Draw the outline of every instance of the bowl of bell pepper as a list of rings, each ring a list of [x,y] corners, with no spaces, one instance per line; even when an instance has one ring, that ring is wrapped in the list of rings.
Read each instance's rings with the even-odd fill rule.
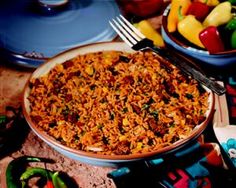
[[[235,11],[236,0],[221,1],[217,0],[172,0],[169,6],[163,11],[162,25],[161,32],[166,45],[188,56],[198,60],[201,62],[220,67],[231,65],[236,63],[236,18]]]

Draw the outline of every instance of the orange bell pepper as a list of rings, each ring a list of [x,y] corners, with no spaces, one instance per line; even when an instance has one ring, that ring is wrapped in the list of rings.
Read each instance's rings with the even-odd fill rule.
[[[177,25],[179,20],[178,17],[178,13],[180,5],[182,7],[181,10],[181,15],[186,15],[187,12],[189,7],[191,4],[191,0],[172,0],[171,3],[170,11],[167,18],[167,26],[168,32],[175,32],[177,29]]]

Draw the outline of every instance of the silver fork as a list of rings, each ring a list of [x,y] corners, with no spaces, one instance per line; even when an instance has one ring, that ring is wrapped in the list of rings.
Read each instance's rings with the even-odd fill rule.
[[[117,18],[109,22],[112,27],[125,43],[126,43],[133,49],[137,51],[151,50],[167,60],[171,63],[173,64],[181,70],[186,74],[191,76],[196,80],[210,89],[217,94],[220,95],[224,94],[226,91],[226,89],[215,81],[207,77],[207,76],[197,69],[195,67],[191,66],[192,62],[186,58],[180,55],[178,55],[174,52],[170,50],[167,48],[160,48],[154,45],[152,41],[148,39],[136,28],[126,19],[121,15],[120,15],[116,17]]]

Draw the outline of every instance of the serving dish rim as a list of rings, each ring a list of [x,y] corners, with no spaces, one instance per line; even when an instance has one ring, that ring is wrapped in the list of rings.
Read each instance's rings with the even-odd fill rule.
[[[58,54],[51,58],[46,61],[37,68],[31,75],[27,81],[23,90],[23,97],[22,104],[23,114],[26,120],[30,127],[43,141],[47,142],[47,144],[52,146],[57,147],[61,150],[72,153],[81,157],[91,158],[95,160],[107,160],[116,162],[117,161],[135,160],[160,156],[171,152],[185,145],[191,141],[195,139],[205,130],[207,126],[210,121],[213,114],[214,102],[214,93],[203,86],[209,93],[209,108],[207,111],[206,118],[201,124],[197,125],[192,132],[187,138],[181,139],[169,146],[164,147],[154,151],[142,153],[133,154],[125,155],[110,155],[100,154],[74,149],[67,146],[63,145],[58,141],[41,130],[37,127],[30,117],[29,112],[30,108],[29,104],[30,104],[27,98],[30,90],[29,83],[32,78],[38,77],[37,74],[39,74],[41,69],[47,67],[47,71],[44,74],[48,73],[51,68],[58,64],[65,62],[65,56],[71,53],[80,54],[84,54],[79,51],[88,48],[98,46],[102,47],[103,46],[119,46],[118,50],[113,48],[113,50],[121,51],[136,52],[130,48],[123,42],[116,42],[110,41],[112,42],[98,42],[84,45],[70,49]],[[55,61],[60,58],[62,58],[61,62],[57,63]],[[71,56],[68,60],[74,57]],[[95,50],[90,52],[95,52]]]

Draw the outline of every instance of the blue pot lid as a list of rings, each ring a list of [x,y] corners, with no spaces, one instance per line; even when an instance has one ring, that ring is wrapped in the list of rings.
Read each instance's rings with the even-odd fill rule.
[[[121,13],[115,1],[93,0],[69,0],[68,3],[60,7],[53,8],[50,6],[41,6],[38,0],[5,0],[0,2],[0,48],[5,52],[1,54],[23,66],[36,67],[46,59],[51,57],[61,52],[74,47],[85,44],[103,41],[109,41],[115,38],[116,34],[109,25],[109,21]]]

